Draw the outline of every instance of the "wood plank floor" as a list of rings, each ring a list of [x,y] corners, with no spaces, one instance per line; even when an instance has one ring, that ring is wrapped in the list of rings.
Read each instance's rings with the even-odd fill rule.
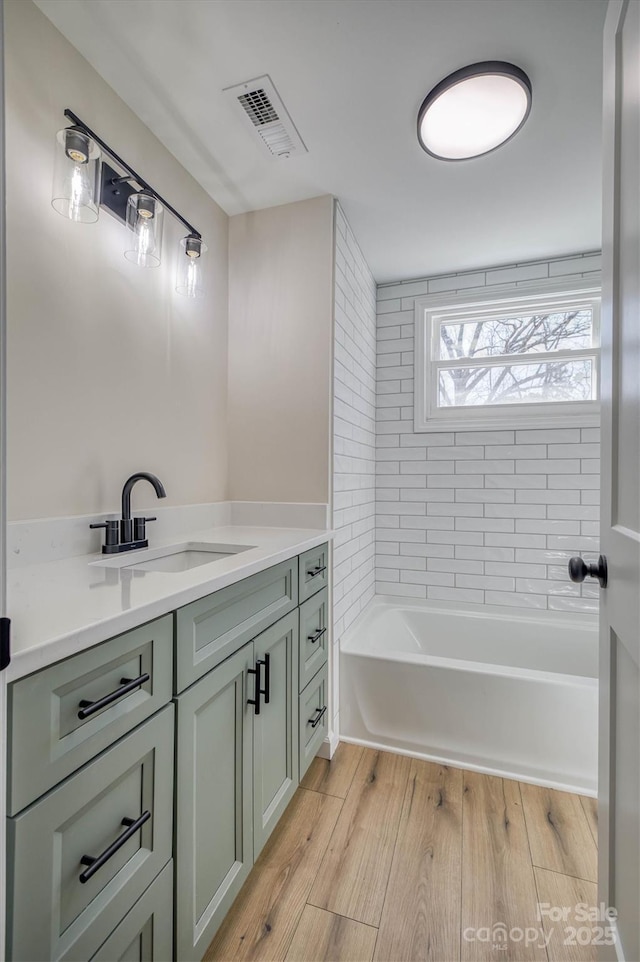
[[[588,925],[575,914],[579,905],[595,906],[597,806],[592,799],[342,743],[331,762],[315,759],[288,809],[257,862],[205,956],[206,962],[245,960],[284,962],[489,962],[593,962],[596,948],[579,944],[565,928]],[[557,909],[539,918],[538,902]],[[554,921],[564,909],[567,921]]]

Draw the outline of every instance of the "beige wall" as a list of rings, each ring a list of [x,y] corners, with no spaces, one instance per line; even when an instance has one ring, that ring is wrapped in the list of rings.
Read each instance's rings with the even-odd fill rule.
[[[333,198],[323,197],[231,217],[229,240],[229,490],[232,499],[323,503],[329,500],[332,308],[333,286]]]
[[[8,495],[10,520],[107,511],[118,507],[121,485],[131,471],[142,469],[156,472],[166,485],[169,505],[219,500],[227,497],[227,286],[228,218],[30,0],[9,0],[5,4],[8,280]],[[167,214],[161,268],[143,271],[123,259],[125,228],[103,210],[96,225],[76,225],[65,220],[50,207],[55,132],[65,125],[64,107],[70,107],[199,228],[210,250],[205,259],[208,294],[203,301],[192,301],[173,292],[177,243],[185,231]],[[156,498],[151,491],[138,493],[140,505],[150,505]]]

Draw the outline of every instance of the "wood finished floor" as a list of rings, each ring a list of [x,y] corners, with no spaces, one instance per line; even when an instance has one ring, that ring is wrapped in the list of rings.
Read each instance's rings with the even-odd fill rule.
[[[595,947],[566,944],[565,925],[585,925],[572,917],[578,904],[596,905],[596,806],[592,799],[342,743],[331,762],[316,758],[205,956],[205,962],[243,960],[286,962],[505,962],[587,962],[595,959]],[[541,935],[528,941],[499,941],[494,925],[502,922],[507,930],[533,928]],[[572,909],[566,922],[538,921],[537,902]],[[470,928],[484,939],[496,933],[497,942],[468,939]]]

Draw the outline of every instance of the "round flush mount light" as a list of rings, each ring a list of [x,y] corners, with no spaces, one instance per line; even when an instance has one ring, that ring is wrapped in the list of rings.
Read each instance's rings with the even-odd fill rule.
[[[531,83],[526,73],[515,65],[500,61],[487,61],[467,66],[449,75],[433,88],[422,103],[418,116],[417,130],[419,143],[428,154],[442,160],[457,161],[480,156],[496,149],[513,137],[525,122],[531,109],[532,95]]]

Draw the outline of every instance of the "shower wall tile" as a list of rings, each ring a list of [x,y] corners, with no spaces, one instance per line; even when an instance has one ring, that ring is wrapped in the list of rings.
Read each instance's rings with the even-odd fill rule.
[[[333,558],[333,607],[332,695],[334,731],[338,731],[339,681],[339,640],[344,632],[373,597],[375,590],[376,348],[376,284],[340,206],[336,204],[335,214],[334,395],[333,439],[333,527],[335,532]],[[400,330],[391,326],[388,343],[395,346],[394,363],[402,364],[402,347],[412,347],[412,337],[407,341],[402,339]],[[400,535],[397,512],[392,511],[388,521],[399,529],[394,533],[395,549],[390,555],[398,557]],[[399,309],[401,303],[385,298],[384,310],[390,312]],[[400,575],[399,569],[385,573],[385,580],[399,582]],[[404,397],[401,385],[389,381],[394,393]],[[399,455],[389,460],[395,472],[399,474]],[[392,564],[379,567],[393,569]]]
[[[597,610],[598,592],[592,585],[575,586],[567,580],[566,563],[571,554],[598,555],[599,490],[599,428],[486,430],[416,434],[413,430],[413,335],[415,298],[432,293],[495,289],[511,291],[531,282],[544,285],[546,278],[599,278],[601,259],[598,251],[575,256],[381,285],[377,289],[376,470],[376,592],[402,597],[584,612]]]

